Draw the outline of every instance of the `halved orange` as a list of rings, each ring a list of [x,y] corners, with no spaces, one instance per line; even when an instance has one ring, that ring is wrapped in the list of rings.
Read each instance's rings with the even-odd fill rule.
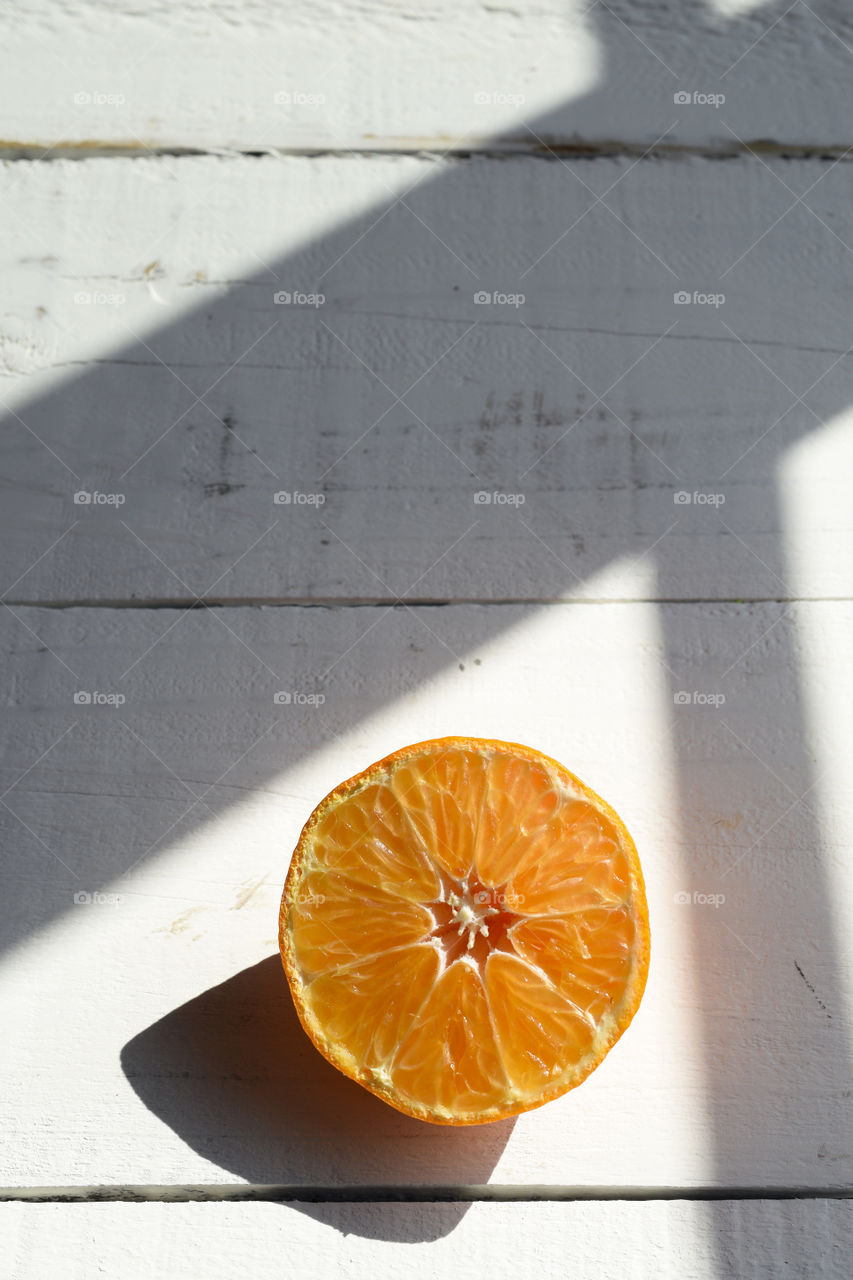
[[[280,944],[283,963],[299,1018],[316,1047],[334,1066],[394,1107],[421,1120],[453,1125],[490,1122],[536,1107],[574,1088],[597,1066],[631,1021],[643,995],[649,960],[648,912],[640,863],[631,837],[612,808],[558,762],[518,743],[447,737],[398,750],[335,789],[318,805],[304,827],[287,876],[280,910]]]

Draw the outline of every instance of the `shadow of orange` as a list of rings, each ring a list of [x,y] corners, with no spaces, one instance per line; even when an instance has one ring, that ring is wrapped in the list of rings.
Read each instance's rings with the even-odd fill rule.
[[[324,1184],[339,1193],[341,1186],[433,1185],[443,1180],[434,1170],[452,1165],[458,1184],[486,1184],[512,1132],[515,1120],[457,1129],[417,1121],[397,1112],[336,1070],[316,1051],[297,1019],[277,953],[196,997],[134,1037],[121,1052],[122,1069],[143,1103],[202,1157],[251,1184],[314,1188],[319,1196]],[[440,1215],[442,1227],[450,1231],[470,1206],[449,1203]],[[358,1208],[305,1205],[305,1213],[357,1216]],[[435,1216],[426,1214],[422,1220],[435,1229]],[[374,1223],[374,1216],[365,1211],[365,1224]]]

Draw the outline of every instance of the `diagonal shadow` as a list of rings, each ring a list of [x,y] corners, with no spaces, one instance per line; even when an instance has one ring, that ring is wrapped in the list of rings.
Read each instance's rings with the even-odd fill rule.
[[[628,160],[573,160],[571,172],[546,150],[538,160],[458,158],[433,166],[401,203],[387,199],[139,342],[135,340],[57,391],[19,406],[3,427],[16,443],[12,469],[45,489],[41,507],[30,484],[10,491],[7,512],[23,533],[12,546],[14,601],[39,582],[64,599],[191,602],[214,582],[213,600],[394,600],[523,599],[544,607],[623,558],[653,550],[659,600],[723,600],[768,600],[727,610],[746,660],[732,676],[709,644],[721,606],[688,603],[660,608],[673,691],[706,687],[727,694],[728,730],[693,705],[671,712],[685,888],[725,892],[732,912],[726,925],[693,913],[695,993],[704,1017],[707,1116],[697,1118],[697,1140],[710,1143],[719,1182],[736,1185],[772,1168],[796,1181],[808,1141],[847,1151],[851,1125],[839,1103],[846,1087],[847,1033],[820,830],[804,804],[779,823],[768,851],[743,767],[753,750],[766,764],[779,816],[816,783],[798,688],[788,688],[784,752],[768,730],[759,659],[781,674],[798,670],[777,495],[765,482],[793,443],[851,403],[841,363],[817,385],[810,409],[796,403],[736,335],[769,359],[780,335],[816,380],[848,343],[826,343],[820,289],[799,297],[796,314],[779,316],[774,281],[744,259],[742,289],[731,288],[724,333],[716,316],[691,314],[688,328],[672,310],[673,286],[716,279],[746,245],[738,240],[722,263],[690,214],[693,171],[685,165],[680,209],[653,246],[639,243],[624,222],[643,213],[628,202],[617,219],[595,198],[627,173]],[[309,1053],[282,1008],[282,1024],[263,1025],[257,993],[281,1008],[283,987],[276,966],[266,961],[168,1015],[127,1044],[122,1065],[145,1103],[206,1157],[255,1182],[291,1180],[293,1168],[317,1169],[311,1134],[327,1135],[330,1179],[338,1135],[364,1143],[364,1181],[391,1139],[379,1131],[381,1106]],[[257,737],[265,722],[241,694],[221,713],[222,743],[188,743],[151,700],[151,682],[168,680],[141,615],[126,656],[127,720],[144,744],[190,779],[215,778]],[[387,649],[357,638],[346,663],[359,674],[357,694],[314,722],[315,746],[381,708],[387,697]],[[797,972],[816,959],[820,939],[821,1002],[831,1013],[787,1072],[762,1037],[742,1033],[782,1004],[796,1023],[821,1017]],[[150,852],[140,829],[118,845],[92,841],[90,829],[68,829],[62,855],[89,887],[106,886]],[[78,487],[126,494],[125,507],[76,526],[30,576],[34,533],[60,501],[70,524]],[[474,654],[506,625],[497,608],[473,611],[466,643],[450,651],[432,614],[423,635],[425,673],[437,673]],[[779,917],[758,933],[789,939],[766,964],[754,923],[765,919],[768,877],[805,854],[812,874],[810,893],[778,904]],[[279,615],[282,659],[257,674],[267,693],[322,677],[341,652],[301,666],[287,648],[296,634],[289,609]],[[305,738],[276,729],[251,752],[251,785],[280,776],[305,757]],[[14,943],[67,905],[66,891],[56,898],[2,903],[2,945]],[[93,717],[30,781],[86,761],[110,765]],[[459,1143],[459,1181],[486,1181],[510,1130]],[[229,808],[233,793],[222,786],[183,822],[180,790],[168,797],[174,837]],[[725,490],[725,526],[692,504],[672,532],[674,490]],[[601,262],[601,292],[591,295],[566,227],[576,222]],[[68,693],[104,683],[81,649],[65,650]],[[522,316],[477,306],[478,288],[528,295]],[[525,493],[524,512],[476,511],[478,490]],[[539,139],[570,132],[571,104],[528,125]],[[322,310],[275,306],[279,289],[325,292]],[[322,511],[272,505],[279,490],[323,493]],[[311,1080],[309,1095],[275,1093],[294,1061]],[[221,631],[221,679],[226,682],[242,644]],[[770,222],[790,201],[769,175],[767,183]],[[165,609],[161,631],[179,644],[185,623]],[[766,428],[779,420],[721,486],[719,477]],[[4,812],[4,836],[15,848],[26,835]],[[39,799],[17,810],[38,831]],[[607,94],[607,32],[600,29],[605,76],[594,93]],[[193,1089],[176,1084],[169,1064],[192,1073]],[[772,638],[762,639],[770,608],[779,610]],[[211,628],[230,625],[219,610],[203,615]],[[257,1064],[280,1061],[282,1076],[265,1076]],[[850,183],[838,168],[827,200]],[[39,441],[74,468],[73,481]],[[399,404],[392,398],[434,367]],[[712,811],[735,826],[708,828]],[[660,385],[672,388],[663,421]],[[745,178],[761,162],[738,160]],[[661,302],[649,312],[652,279]],[[433,257],[436,236],[449,250]]]

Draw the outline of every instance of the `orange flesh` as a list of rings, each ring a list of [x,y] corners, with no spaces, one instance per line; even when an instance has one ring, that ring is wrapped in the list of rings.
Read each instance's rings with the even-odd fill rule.
[[[634,844],[615,812],[561,766],[527,747],[484,740],[444,739],[405,748],[341,786],[317,807],[302,833],[285,886],[280,919],[281,950],[297,1011],[314,1044],[340,1069],[401,1111],[435,1123],[466,1124],[498,1119],[539,1105],[579,1084],[614,1044],[639,1006],[648,968],[649,932],[643,880]]]

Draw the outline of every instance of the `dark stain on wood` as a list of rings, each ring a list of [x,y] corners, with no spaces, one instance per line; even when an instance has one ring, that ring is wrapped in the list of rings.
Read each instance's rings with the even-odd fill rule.
[[[234,419],[231,413],[224,415],[222,421],[224,432],[220,440],[218,455],[219,480],[204,484],[204,497],[223,496],[246,487],[241,483],[233,483],[228,477],[232,455],[233,445]]]

